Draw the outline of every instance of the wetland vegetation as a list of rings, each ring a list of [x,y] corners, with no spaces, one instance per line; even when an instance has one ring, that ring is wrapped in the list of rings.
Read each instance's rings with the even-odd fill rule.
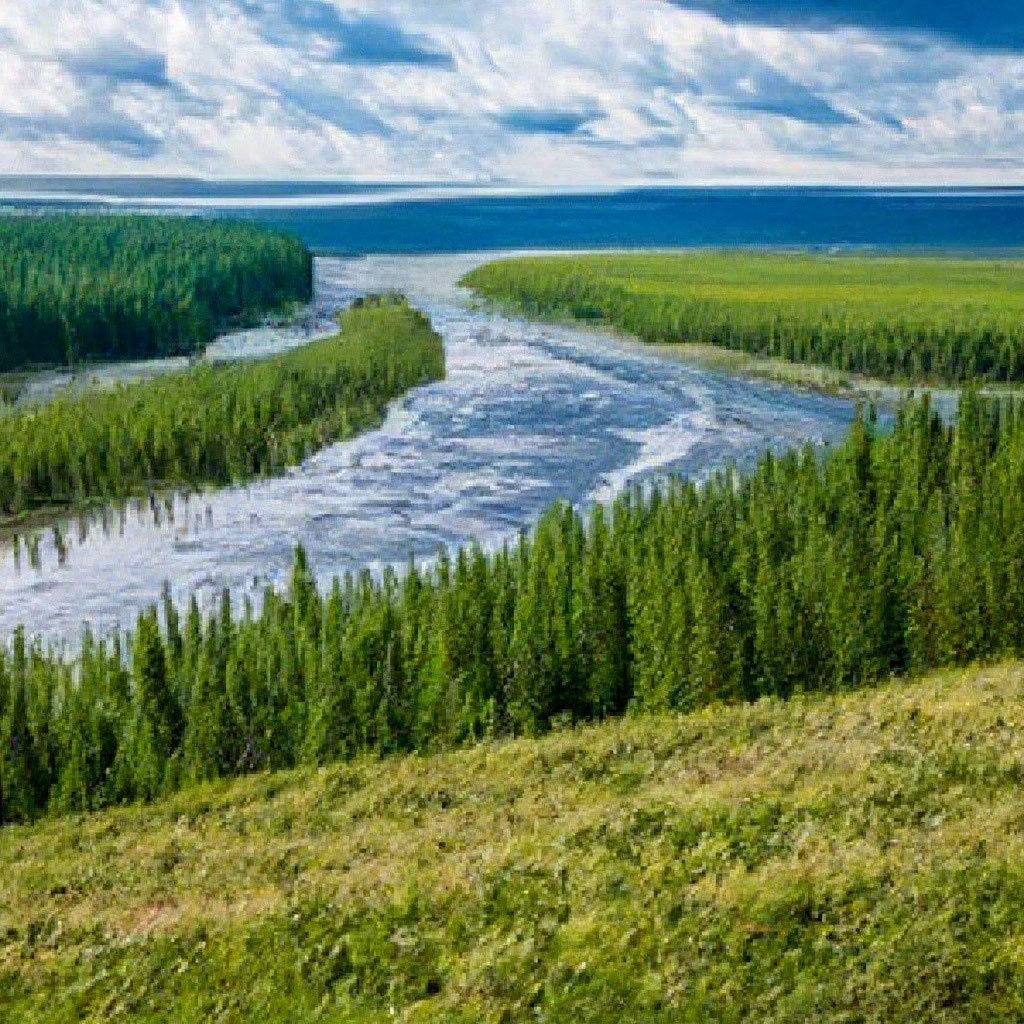
[[[563,316],[610,324],[649,342],[709,345],[900,382],[951,384],[1024,381],[1024,261],[938,257],[833,255],[789,252],[697,251],[693,252],[561,256],[508,259],[487,264],[471,272],[463,282],[483,296],[536,316]]]

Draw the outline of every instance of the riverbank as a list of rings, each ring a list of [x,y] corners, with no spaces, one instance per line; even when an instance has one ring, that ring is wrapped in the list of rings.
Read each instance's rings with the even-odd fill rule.
[[[610,325],[648,343],[690,346],[688,354],[703,364],[825,390],[885,393],[885,388],[948,387],[964,384],[1019,385],[1024,378],[1024,261],[728,250],[689,252],[590,254],[501,259],[472,270],[462,281],[479,295],[529,317],[565,317],[585,323]],[[719,357],[730,351],[748,359]],[[809,367],[808,372],[796,372],[794,365]]]
[[[446,379],[412,391],[391,405],[383,425],[343,444],[330,445],[288,472],[243,486],[206,491],[156,520],[146,505],[122,524],[114,511],[107,532],[96,519],[83,540],[75,520],[67,524],[64,562],[49,530],[40,535],[41,569],[30,571],[27,557],[18,573],[8,547],[0,547],[0,637],[9,637],[19,623],[47,639],[77,645],[85,620],[103,634],[117,625],[132,627],[137,610],[157,598],[166,579],[180,603],[197,593],[204,608],[214,607],[223,588],[230,588],[236,610],[260,602],[265,586],[286,584],[295,543],[304,544],[325,585],[333,575],[433,559],[442,545],[454,549],[475,539],[489,549],[533,526],[553,502],[563,499],[579,507],[614,497],[623,487],[678,473],[697,480],[732,463],[751,467],[763,451],[839,442],[855,413],[849,401],[696,371],[641,347],[594,337],[577,327],[557,328],[483,314],[467,306],[456,282],[480,257],[378,257],[355,260],[320,260],[317,265],[317,310],[331,312],[370,292],[401,291],[429,315],[446,348]]]
[[[333,441],[351,436],[381,423],[388,403],[411,387],[444,376],[443,345],[425,317],[399,298],[369,300],[340,314],[338,336],[260,361],[204,365],[107,390],[94,389],[62,395],[45,406],[5,412],[0,440],[0,529],[54,510],[83,509],[100,501],[122,500],[143,494],[236,483],[283,471]]]

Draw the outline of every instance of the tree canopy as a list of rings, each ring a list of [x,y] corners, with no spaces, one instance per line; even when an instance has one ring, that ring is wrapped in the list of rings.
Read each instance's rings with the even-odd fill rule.
[[[72,506],[95,498],[116,499],[160,489],[231,483],[280,471],[328,443],[349,436],[380,421],[390,400],[413,386],[444,376],[444,347],[425,316],[398,297],[381,297],[362,302],[339,316],[339,335],[259,361],[197,365],[186,371],[121,385],[113,390],[91,389],[70,392],[41,407],[19,406],[0,415],[0,518],[44,507]]]
[[[312,294],[312,256],[300,241],[275,231],[242,222],[176,217],[68,215],[0,217],[0,373],[31,365],[73,364],[83,360],[124,360],[193,353],[205,346],[228,320],[258,316],[293,302],[308,302]]]
[[[100,640],[87,634],[77,659],[47,651],[20,632],[0,659],[0,768],[7,819],[26,818],[45,810],[90,808],[165,792],[191,780],[342,759],[364,752],[443,749],[498,735],[542,733],[558,720],[595,720],[631,709],[691,709],[714,703],[854,687],[890,676],[1005,654],[1024,655],[1024,406],[965,395],[956,425],[946,426],[924,400],[903,410],[892,433],[876,430],[869,415],[857,420],[845,442],[826,455],[810,447],[781,457],[766,455],[748,477],[726,470],[700,487],[683,479],[582,514],[558,505],[520,542],[489,554],[475,547],[442,554],[433,570],[350,576],[321,591],[301,550],[287,592],[267,591],[260,608],[234,608],[227,592],[216,609],[165,607],[142,614],[134,636]]]

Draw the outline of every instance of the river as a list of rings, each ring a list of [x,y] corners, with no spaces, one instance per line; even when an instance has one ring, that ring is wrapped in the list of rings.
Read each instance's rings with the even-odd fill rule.
[[[802,443],[826,444],[842,437],[855,411],[850,401],[707,371],[619,338],[584,329],[530,323],[476,309],[456,281],[483,257],[444,255],[318,259],[316,310],[293,329],[268,328],[219,342],[222,355],[258,344],[261,352],[294,345],[323,330],[324,319],[360,293],[400,289],[429,314],[446,345],[447,378],[398,399],[380,429],[323,450],[284,477],[109,515],[105,525],[65,523],[58,532],[45,530],[33,559],[9,542],[0,547],[0,639],[23,623],[31,634],[74,643],[85,621],[101,632],[133,623],[137,611],[158,598],[165,580],[179,601],[196,592],[207,602],[228,586],[239,601],[287,578],[295,545],[304,544],[319,575],[325,580],[343,571],[431,558],[441,546],[476,540],[491,546],[531,525],[551,503],[562,498],[579,505],[607,499],[628,484],[676,472],[699,478],[733,461],[748,466],[764,449],[783,450]]]

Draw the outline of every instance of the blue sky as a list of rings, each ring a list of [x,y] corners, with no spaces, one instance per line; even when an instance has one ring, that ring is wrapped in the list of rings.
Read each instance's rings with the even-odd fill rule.
[[[181,174],[270,177],[353,177],[576,187],[678,182],[831,182],[1024,184],[1024,2],[1005,0],[527,0],[5,0],[0,6],[0,172]]]

